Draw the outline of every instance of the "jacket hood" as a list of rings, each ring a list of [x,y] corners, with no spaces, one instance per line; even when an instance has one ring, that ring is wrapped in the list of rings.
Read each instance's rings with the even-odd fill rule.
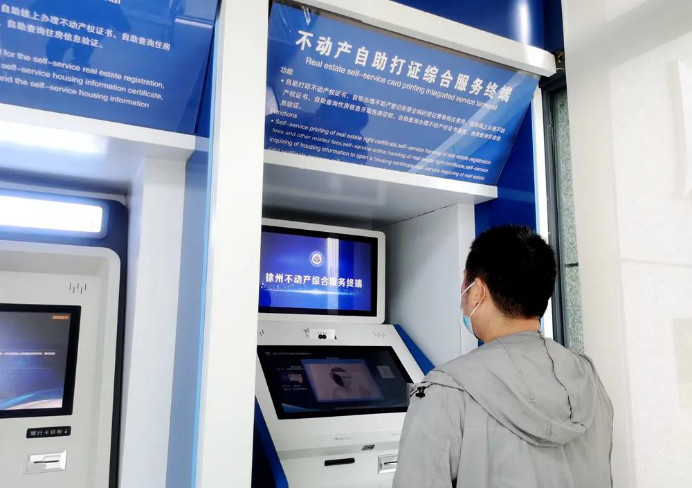
[[[598,379],[589,358],[575,354],[551,340],[543,338],[538,332],[522,332],[491,341],[468,354],[460,357],[432,371],[426,378],[427,382],[465,391],[491,416],[506,428],[533,445],[540,446],[556,446],[565,444],[584,434],[593,421],[595,409],[598,401]]]

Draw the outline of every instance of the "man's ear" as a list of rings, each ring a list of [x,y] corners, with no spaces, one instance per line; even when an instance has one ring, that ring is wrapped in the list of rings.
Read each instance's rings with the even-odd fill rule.
[[[486,283],[481,277],[477,277],[476,280],[475,292],[478,296],[473,299],[482,300],[484,296],[486,300],[490,300],[490,291]]]

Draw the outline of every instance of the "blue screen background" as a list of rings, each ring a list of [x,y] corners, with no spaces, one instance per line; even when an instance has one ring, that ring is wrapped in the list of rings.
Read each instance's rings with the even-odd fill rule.
[[[260,293],[259,306],[267,311],[274,309],[299,309],[350,312],[375,312],[376,305],[372,298],[373,288],[376,284],[376,278],[373,274],[373,255],[376,251],[376,242],[362,242],[353,240],[288,234],[279,232],[263,231],[261,245],[260,272]]]
[[[21,409],[36,402],[51,402],[38,406],[60,408],[63,400],[70,326],[70,320],[52,320],[52,313],[10,312],[0,312],[0,410]],[[42,355],[18,355],[40,353]]]

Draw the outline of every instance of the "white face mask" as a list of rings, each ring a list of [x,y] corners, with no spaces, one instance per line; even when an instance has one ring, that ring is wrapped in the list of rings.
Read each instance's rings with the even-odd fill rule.
[[[475,306],[470,315],[466,316],[463,310],[463,306],[464,305],[460,306],[462,317],[462,321],[467,330],[472,334],[478,339],[478,336],[474,332],[472,323],[471,318],[480,305],[483,301],[485,297],[485,294],[480,302]],[[474,286],[476,283],[475,281],[464,289],[461,294],[463,300],[463,295],[467,293],[470,288]]]

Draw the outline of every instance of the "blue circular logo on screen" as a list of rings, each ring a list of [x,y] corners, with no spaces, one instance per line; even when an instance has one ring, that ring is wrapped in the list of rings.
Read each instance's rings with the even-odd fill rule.
[[[313,251],[310,256],[310,263],[315,267],[320,267],[324,262],[324,255],[319,251]]]

